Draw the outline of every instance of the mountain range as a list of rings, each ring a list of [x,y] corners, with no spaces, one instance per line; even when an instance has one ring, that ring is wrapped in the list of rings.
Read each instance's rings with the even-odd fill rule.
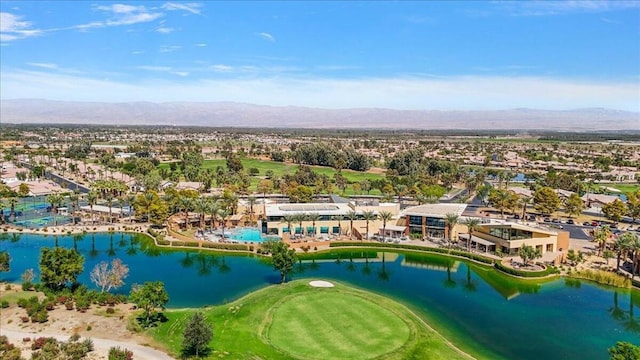
[[[328,109],[290,106],[281,107],[229,102],[167,102],[163,103],[143,102],[117,103],[58,101],[35,99],[0,100],[0,123],[24,124],[28,123],[51,124],[158,125],[232,127],[355,129],[428,129],[441,130],[454,129],[477,130],[546,130],[565,131],[640,130],[640,113],[600,108],[592,108],[556,111],[552,110],[522,109],[462,111],[421,110],[401,110],[374,108]]]

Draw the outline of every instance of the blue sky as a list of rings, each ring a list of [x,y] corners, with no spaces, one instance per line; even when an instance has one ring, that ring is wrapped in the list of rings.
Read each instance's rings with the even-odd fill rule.
[[[565,109],[596,107],[640,111],[640,1],[593,1],[583,0],[558,2],[541,1],[527,2],[482,1],[438,2],[352,2],[345,1],[279,2],[207,2],[0,1],[0,95],[3,99],[28,98],[87,101],[232,101],[271,105],[290,105],[332,108],[367,107],[406,109],[477,110],[522,108]]]

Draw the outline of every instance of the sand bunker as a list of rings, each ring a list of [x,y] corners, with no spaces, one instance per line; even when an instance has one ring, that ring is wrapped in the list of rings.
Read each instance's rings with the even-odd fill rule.
[[[311,281],[310,280],[309,285],[313,287],[325,288],[329,288],[334,287],[334,284],[331,283],[326,281],[321,281],[317,280],[315,281]]]

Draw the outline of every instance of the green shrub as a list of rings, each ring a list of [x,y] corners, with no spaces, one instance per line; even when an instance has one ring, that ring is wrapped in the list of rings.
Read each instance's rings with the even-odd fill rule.
[[[28,291],[32,289],[33,285],[31,282],[27,281],[26,281],[21,284],[21,286],[23,291]]]
[[[533,278],[538,277],[544,277],[549,275],[559,273],[555,268],[551,266],[547,266],[546,269],[539,271],[526,271],[515,269],[502,265],[500,262],[496,262],[494,266],[499,270],[512,275],[523,277]]]
[[[631,279],[625,277],[612,272],[600,270],[594,270],[586,269],[588,270],[579,271],[575,272],[572,276],[579,278],[590,280],[594,281],[598,283],[607,285],[625,288],[629,288],[632,284]]]
[[[126,349],[122,349],[118,347],[112,347],[109,349],[108,358],[110,360],[132,360],[133,358],[133,354],[130,350]]]
[[[203,248],[220,249],[228,250],[241,251],[249,251],[249,247],[247,245],[241,244],[234,244],[220,243],[204,242],[202,245]]]
[[[156,241],[158,245],[168,246],[172,244],[171,243],[169,240],[160,239],[157,239]]]
[[[469,253],[464,251],[441,248],[436,248],[413,245],[401,244],[379,243],[353,242],[330,242],[330,247],[360,247],[381,248],[379,247],[388,248],[414,250],[425,252],[437,253],[462,257],[487,264],[493,264],[495,260],[481,255]]]
[[[0,308],[8,308],[9,306],[9,302],[6,300],[2,300],[0,303]]]

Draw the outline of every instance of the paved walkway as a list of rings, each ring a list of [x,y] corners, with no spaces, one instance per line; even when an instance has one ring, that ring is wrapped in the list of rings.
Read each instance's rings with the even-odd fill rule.
[[[116,347],[125,348],[132,351],[136,360],[173,360],[175,359],[158,350],[132,343],[128,343],[124,342],[105,339],[93,338],[90,337],[96,350],[101,350],[106,354],[111,347]],[[41,332],[33,333],[4,329],[0,329],[0,335],[5,335],[13,344],[21,343],[23,338],[30,337],[33,339],[39,337],[53,337],[60,341],[66,341],[69,337],[68,335],[50,334]]]

